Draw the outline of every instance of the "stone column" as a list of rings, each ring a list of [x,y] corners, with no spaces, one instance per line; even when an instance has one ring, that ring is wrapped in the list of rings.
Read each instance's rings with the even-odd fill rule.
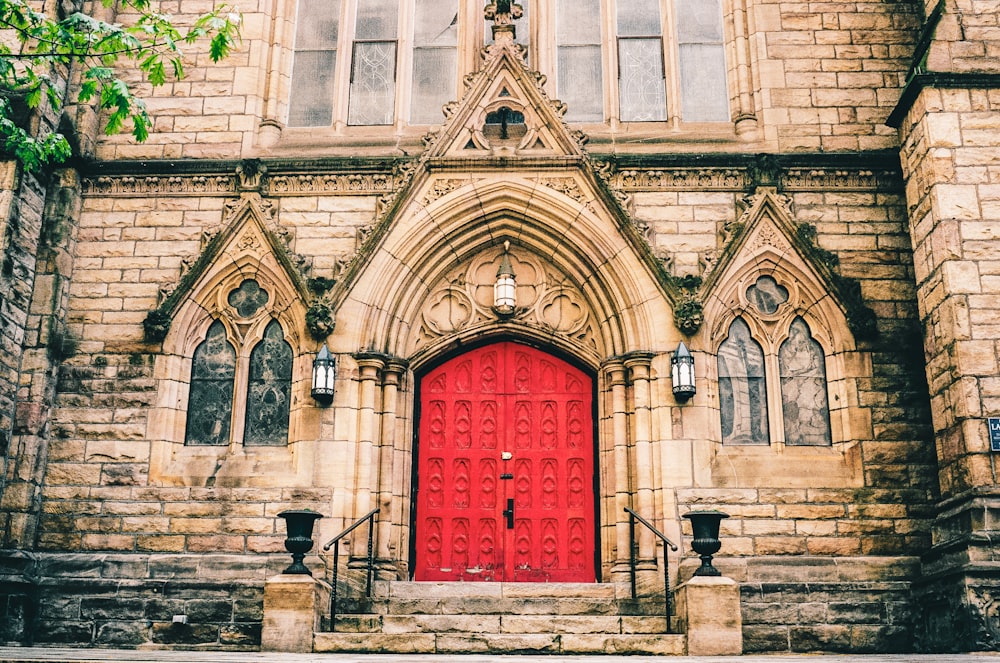
[[[381,430],[376,409],[376,404],[381,409],[382,401],[380,377],[385,364],[385,356],[373,353],[356,354],[360,376],[359,413],[357,447],[356,484],[354,518],[361,518],[373,508],[373,493],[377,494],[379,462],[378,447]],[[352,537],[351,558],[355,559],[367,556],[367,532],[363,527]]]
[[[996,648],[998,635],[990,606],[1000,601],[1000,570],[995,567],[996,541],[1000,539],[1000,455],[990,450],[989,417],[1000,417],[1000,251],[1000,62],[995,56],[1000,46],[995,27],[1000,18],[1000,7],[963,0],[928,2],[928,18],[924,33],[932,37],[913,57],[918,64],[888,122],[900,129],[902,166],[904,171],[919,309],[925,333],[925,354],[941,492],[938,515],[933,530],[933,546],[923,558],[926,581],[918,586],[917,623],[928,625],[928,632],[919,635],[924,647],[948,651]]]
[[[614,480],[613,484],[615,496],[614,516],[616,525],[616,557],[612,574],[627,574],[629,570],[629,561],[631,541],[627,516],[623,508],[631,506],[631,496],[626,377],[625,365],[619,361],[612,361],[605,365],[612,397],[612,434],[614,453]]]
[[[634,414],[635,476],[635,511],[651,522],[655,522],[653,470],[650,376],[650,363],[653,355],[648,353],[632,353],[626,359],[624,363],[628,371],[632,386]],[[639,561],[642,568],[656,568],[656,541],[652,532],[647,527],[640,527],[638,535],[639,547]]]
[[[376,565],[381,579],[396,579],[396,564],[390,548],[393,526],[395,521],[393,503],[395,489],[396,433],[398,391],[405,366],[403,362],[389,359],[383,372],[381,419],[381,431],[379,451],[378,505],[380,509],[378,521]]]

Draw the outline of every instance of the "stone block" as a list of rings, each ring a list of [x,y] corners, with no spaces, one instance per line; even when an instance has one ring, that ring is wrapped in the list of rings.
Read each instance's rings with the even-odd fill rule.
[[[333,633],[316,633],[314,647],[316,653],[337,652],[372,653],[423,654],[433,654],[436,650],[436,636],[432,634],[355,634]],[[262,650],[264,640],[262,634]]]
[[[319,630],[322,614],[329,601],[329,589],[310,576],[304,575],[280,575],[267,579],[264,588],[264,611],[261,635],[261,651],[307,652],[313,651],[313,633]]]
[[[791,651],[798,652],[846,652],[851,650],[851,627],[844,625],[816,625],[807,627],[799,626],[791,627],[789,633],[789,643]]]
[[[739,655],[743,653],[742,632],[742,618],[740,602],[740,587],[733,579],[722,577],[696,576],[677,589],[677,612],[686,628],[687,636],[688,656],[700,656]]]
[[[227,600],[191,600],[186,603],[184,612],[187,614],[191,622],[230,622],[233,617],[233,609],[232,602]]]
[[[81,602],[81,617],[85,619],[102,620],[127,619],[144,613],[144,600],[138,598],[128,599],[117,597],[108,598],[84,598]]]
[[[382,631],[387,634],[410,633],[431,633],[452,632],[475,633],[479,632],[492,633],[500,633],[501,619],[499,615],[477,615],[459,614],[457,615],[384,615],[383,620]]]
[[[502,615],[501,620],[501,628],[504,633],[595,633],[621,633],[620,617],[616,616],[578,616]]]
[[[743,631],[743,648],[745,653],[766,652],[783,652],[789,650],[789,640],[788,627],[784,625],[747,625]]]
[[[99,625],[95,634],[94,643],[103,646],[126,647],[135,647],[150,641],[150,628],[145,621],[140,622],[108,622]]]
[[[219,626],[210,624],[181,624],[170,622],[159,622],[152,625],[152,639],[154,643],[164,645],[200,645],[217,643],[219,635]]]
[[[680,635],[613,635],[591,634],[566,634],[561,636],[561,651],[565,654],[583,653],[590,654],[666,656],[684,656],[686,648],[685,637]]]
[[[560,652],[560,636],[549,634],[487,634],[462,635],[448,634],[438,636],[436,640],[436,651],[440,654],[447,653],[460,654],[486,653],[503,654],[555,654]]]
[[[35,633],[35,642],[47,644],[62,644],[85,645],[91,644],[93,626],[91,622],[60,620],[51,621],[41,620],[36,624]]]

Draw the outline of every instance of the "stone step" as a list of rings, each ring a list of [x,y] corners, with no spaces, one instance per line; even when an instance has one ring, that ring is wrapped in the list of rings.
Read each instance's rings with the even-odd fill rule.
[[[641,599],[560,598],[495,598],[473,597],[441,597],[437,598],[375,599],[370,600],[344,599],[338,601],[338,613],[407,614],[544,614],[567,615],[605,614],[624,615],[663,615],[663,598]]]
[[[616,583],[519,583],[475,582],[424,582],[380,581],[375,583],[373,594],[375,598],[385,598],[394,600],[405,599],[474,598],[493,599],[543,599],[560,598],[621,599],[630,598],[630,590],[628,585]]]
[[[342,634],[359,633],[367,634],[376,633],[396,635],[405,634],[441,634],[452,633],[475,634],[593,634],[628,635],[642,634],[655,635],[664,634],[666,630],[665,617],[602,615],[581,615],[467,614],[356,614],[338,615],[335,630]]]
[[[316,633],[314,639],[314,653],[333,652],[411,654],[590,654],[686,655],[686,637],[682,635],[648,634],[568,634],[538,633],[519,634],[507,633]]]

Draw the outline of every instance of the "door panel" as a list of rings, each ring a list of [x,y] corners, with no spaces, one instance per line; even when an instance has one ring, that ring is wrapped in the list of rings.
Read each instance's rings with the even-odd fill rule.
[[[426,375],[421,382],[421,417],[418,425],[417,500],[415,531],[415,580],[543,581],[594,581],[594,538],[592,379],[579,369],[537,349],[505,341],[452,358]]]

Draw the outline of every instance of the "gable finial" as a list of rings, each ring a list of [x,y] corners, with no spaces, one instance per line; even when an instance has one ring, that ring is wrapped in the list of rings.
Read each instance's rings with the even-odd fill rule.
[[[513,22],[523,16],[523,6],[511,0],[492,0],[485,8],[484,13],[486,19],[493,22],[492,29],[494,42],[499,44],[503,41],[513,42],[516,36],[516,28]]]

